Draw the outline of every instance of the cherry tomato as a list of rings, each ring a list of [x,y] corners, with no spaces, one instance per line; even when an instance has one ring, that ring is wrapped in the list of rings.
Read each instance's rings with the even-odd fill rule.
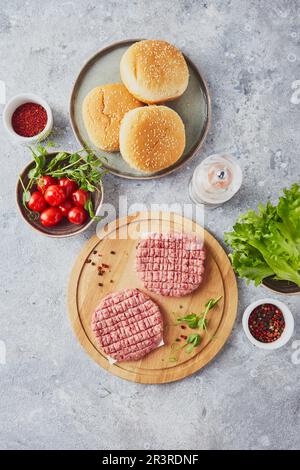
[[[47,205],[46,200],[45,202],[44,196],[38,191],[36,191],[31,194],[31,197],[28,203],[28,207],[32,210],[36,212],[42,212],[45,208],[46,210]]]
[[[72,196],[72,200],[75,206],[82,207],[84,207],[86,203],[89,198],[89,193],[86,191],[82,189],[78,189],[77,191],[73,192]]]
[[[69,211],[68,215],[68,219],[71,223],[80,225],[84,223],[86,221],[87,217],[88,216],[86,211],[81,207],[75,206]]]
[[[47,189],[44,196],[47,203],[52,206],[58,206],[63,202],[66,200],[66,195],[63,188],[58,185],[52,185],[47,188]]]
[[[58,206],[63,215],[63,216],[67,217],[68,214],[70,210],[73,206],[73,204],[71,200],[70,199],[66,199],[65,201]]]
[[[78,188],[78,186],[76,182],[68,178],[60,178],[59,180],[59,184],[64,190],[67,197],[70,197],[74,191],[75,192]]]
[[[49,186],[57,184],[57,180],[54,178],[50,176],[42,176],[38,179],[37,188],[39,192],[44,193]]]
[[[49,207],[41,213],[40,218],[41,223],[45,226],[48,227],[56,225],[62,220],[63,216],[59,208],[55,207]]]

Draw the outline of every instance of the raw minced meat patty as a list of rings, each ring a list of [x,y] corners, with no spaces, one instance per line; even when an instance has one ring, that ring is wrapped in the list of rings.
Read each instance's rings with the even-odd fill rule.
[[[180,297],[189,294],[199,286],[202,281],[204,270],[205,251],[203,247],[203,242],[194,235],[189,234],[175,233],[161,234],[154,233],[139,242],[136,255],[136,267],[139,277],[143,281],[145,288],[153,292],[166,296]]]
[[[104,353],[119,362],[129,360],[138,360],[147,354],[159,344],[163,338],[163,320],[158,306],[145,294],[137,289],[123,289],[125,290],[110,294],[103,298],[100,304],[94,313],[92,319],[92,329],[100,346]]]

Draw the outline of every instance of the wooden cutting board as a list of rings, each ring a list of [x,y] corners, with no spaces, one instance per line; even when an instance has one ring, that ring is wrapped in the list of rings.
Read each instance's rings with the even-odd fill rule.
[[[117,220],[105,226],[99,234],[92,237],[86,244],[77,259],[71,273],[68,291],[68,304],[69,314],[76,336],[87,353],[103,368],[113,374],[125,379],[141,383],[164,383],[179,380],[199,370],[214,358],[224,345],[232,329],[236,317],[238,296],[235,276],[227,255],[216,239],[199,225],[192,221],[173,213],[140,212]],[[94,338],[90,325],[93,312],[104,296],[108,293],[129,287],[136,287],[147,293],[160,307],[164,321],[164,344],[139,361],[132,361],[110,364],[106,357],[99,348]],[[143,234],[151,232],[195,232],[204,239],[207,252],[206,267],[203,281],[199,288],[190,295],[179,298],[164,297],[150,292],[144,288],[135,271],[135,259],[136,247]],[[183,337],[196,330],[183,329],[176,322],[176,318],[191,313],[200,313],[208,299],[222,296],[221,300],[208,315],[208,333],[203,333],[201,344],[190,354],[179,347],[185,343]],[[101,263],[107,265],[104,275],[98,275],[98,267]]]

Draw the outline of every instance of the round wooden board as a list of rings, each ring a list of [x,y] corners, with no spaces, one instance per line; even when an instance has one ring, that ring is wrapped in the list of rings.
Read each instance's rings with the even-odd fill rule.
[[[68,303],[69,315],[76,335],[86,352],[101,366],[113,374],[125,379],[141,383],[164,383],[179,380],[199,370],[215,357],[225,343],[232,329],[236,317],[238,296],[236,279],[229,260],[223,249],[215,238],[195,222],[173,213],[140,212],[117,220],[105,226],[99,234],[92,237],[86,244],[77,259],[71,273],[68,291]],[[93,312],[104,296],[110,292],[128,287],[136,287],[147,293],[160,307],[164,320],[164,345],[158,348],[139,361],[130,361],[111,364],[99,348],[94,338],[90,325]],[[165,297],[146,291],[138,277],[135,270],[135,255],[138,242],[142,235],[149,232],[169,232],[194,232],[204,238],[207,255],[204,279],[199,288],[190,295],[179,298]],[[174,342],[181,335],[188,335],[190,331],[175,324],[176,317],[202,312],[207,299],[222,296],[221,300],[208,315],[208,333],[203,334],[202,343],[190,354],[177,348],[184,342]],[[98,266],[103,263],[109,265],[104,275],[98,276]]]

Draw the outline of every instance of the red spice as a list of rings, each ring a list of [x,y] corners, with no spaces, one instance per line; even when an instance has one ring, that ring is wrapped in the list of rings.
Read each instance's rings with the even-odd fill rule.
[[[15,132],[19,135],[25,137],[32,137],[38,134],[43,131],[46,126],[47,122],[47,113],[45,109],[40,105],[36,103],[29,102],[21,105],[15,110],[12,116],[12,126]]]
[[[249,317],[248,323],[249,329],[253,337],[259,341],[264,343],[268,343],[273,342],[280,338],[284,330],[285,326],[285,320],[282,312],[279,308],[272,304],[263,304],[256,307],[251,313]]]
[[[105,274],[105,271],[102,267],[102,265],[100,265],[97,267],[98,271],[98,275],[103,276],[101,275]]]

